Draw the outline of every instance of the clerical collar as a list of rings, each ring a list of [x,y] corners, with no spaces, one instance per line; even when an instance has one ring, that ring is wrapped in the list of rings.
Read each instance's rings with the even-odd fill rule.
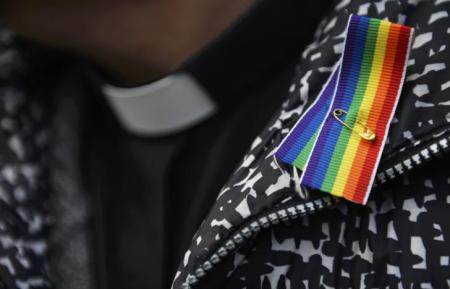
[[[132,88],[122,88],[107,84],[102,87],[103,92],[119,120],[125,129],[129,132],[139,136],[162,136],[176,133],[189,128],[208,118],[216,111],[216,106],[214,102],[208,95],[208,94],[197,81],[185,73],[176,73],[149,84]]]
[[[242,92],[258,83],[262,78],[266,77],[293,59],[309,42],[312,36],[310,32],[315,28],[320,18],[320,13],[310,13],[311,1],[286,0],[281,6],[276,0],[259,0],[253,8],[232,27],[207,47],[194,56],[170,76],[144,86],[132,88],[121,88],[110,85],[103,85],[103,91],[122,124],[129,132],[142,136],[159,136],[172,134],[190,128],[212,116],[218,110],[225,111],[242,101]]]

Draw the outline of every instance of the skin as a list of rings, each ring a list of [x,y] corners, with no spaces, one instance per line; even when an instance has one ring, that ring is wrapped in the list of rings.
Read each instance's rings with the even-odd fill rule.
[[[114,76],[127,82],[139,82],[151,80],[172,71],[218,35],[246,11],[253,1],[249,0],[125,0],[0,0],[0,18],[18,33],[45,45],[77,53],[99,64]]]

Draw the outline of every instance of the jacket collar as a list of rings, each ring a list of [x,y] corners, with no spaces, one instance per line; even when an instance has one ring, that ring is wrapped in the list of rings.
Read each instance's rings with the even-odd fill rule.
[[[229,109],[238,102],[248,88],[257,84],[264,77],[270,76],[271,71],[283,66],[299,56],[301,52],[310,41],[324,11],[324,3],[313,0],[298,1],[294,0],[287,0],[281,3],[277,0],[266,0],[261,2],[234,27],[182,67],[200,82],[219,106],[219,110]],[[226,256],[229,249],[224,247],[227,242],[231,250],[236,244],[230,241],[242,225],[256,219],[263,213],[274,208],[279,204],[286,204],[292,201],[302,204],[302,208],[306,208],[306,203],[313,206],[318,197],[315,193],[302,200],[289,188],[290,179],[288,173],[281,173],[274,164],[272,158],[266,157],[281,139],[280,122],[275,118],[267,128],[254,142],[249,153],[220,193],[209,214],[194,237],[194,241],[187,252],[174,281],[173,288],[191,288],[182,286],[197,269],[208,268],[208,264]],[[214,253],[219,250],[223,256]]]

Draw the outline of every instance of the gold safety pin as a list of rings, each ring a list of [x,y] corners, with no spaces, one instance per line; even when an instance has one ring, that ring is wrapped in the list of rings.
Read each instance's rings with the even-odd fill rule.
[[[362,138],[365,140],[370,141],[374,141],[376,138],[376,134],[370,129],[366,127],[359,122],[355,122],[358,124],[362,127],[362,131],[351,127],[340,118],[342,116],[347,114],[347,112],[341,109],[336,109],[333,111],[333,115],[339,123],[356,133]]]

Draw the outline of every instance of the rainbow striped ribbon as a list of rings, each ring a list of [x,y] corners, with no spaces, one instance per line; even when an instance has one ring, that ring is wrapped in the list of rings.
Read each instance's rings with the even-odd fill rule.
[[[316,100],[302,116],[276,151],[275,156],[282,161],[293,165],[302,171],[300,183],[308,187],[339,196],[356,203],[365,204],[369,195],[387,136],[388,130],[398,102],[406,69],[413,29],[409,27],[363,16],[350,15],[344,52],[340,64],[328,80]],[[369,140],[360,136],[360,132],[366,132],[366,128],[374,133],[375,139]],[[335,115],[337,111],[345,112],[345,114]]]

